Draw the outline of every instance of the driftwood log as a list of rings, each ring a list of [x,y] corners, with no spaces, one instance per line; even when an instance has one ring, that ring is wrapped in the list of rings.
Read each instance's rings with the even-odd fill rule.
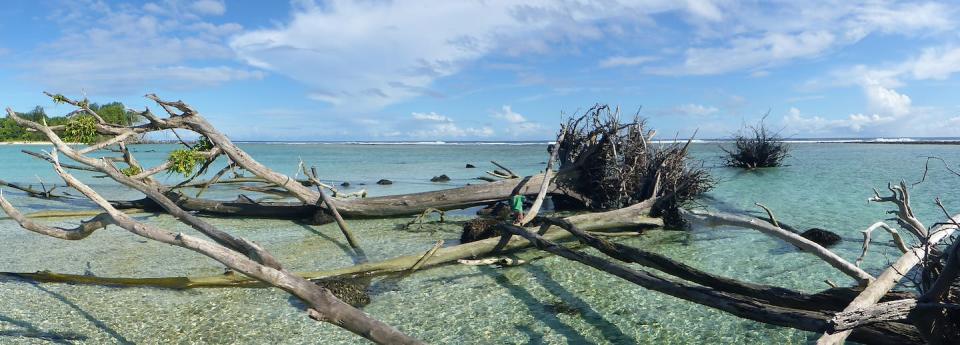
[[[543,173],[520,178],[510,170],[497,163],[511,178],[487,183],[437,191],[391,196],[352,199],[334,198],[332,205],[344,219],[416,215],[428,209],[448,210],[483,205],[506,199],[514,192],[543,199],[540,195],[563,196],[599,212],[623,207],[654,197],[670,195],[663,204],[673,209],[710,188],[711,183],[705,172],[689,162],[686,145],[657,146],[647,142],[654,132],[644,129],[644,122],[638,118],[633,122],[621,123],[618,116],[609,115],[610,108],[599,105],[564,126],[566,135],[558,139],[550,161],[559,163],[560,170],[545,182]],[[252,172],[256,177],[220,181],[234,183],[266,183],[269,190],[280,189],[297,202],[258,202],[242,196],[230,201],[201,199],[176,193],[174,188],[159,186],[166,195],[185,210],[221,216],[264,217],[287,219],[310,220],[316,223],[326,223],[334,220],[327,203],[318,203],[322,198],[319,192],[307,187],[320,182],[298,180],[269,169],[256,161],[209,124],[197,111],[182,102],[165,102],[153,95],[147,95],[171,115],[166,119],[159,119],[147,110],[141,113],[150,123],[128,128],[100,125],[97,131],[104,135],[121,135],[178,129],[192,130],[212,143],[211,161],[219,156],[226,156],[230,166]],[[162,210],[151,198],[111,202],[118,209],[132,208]],[[146,169],[134,178],[147,178],[167,167],[162,166]],[[182,182],[175,187],[208,186],[210,182]],[[605,181],[598,190],[592,181]]]
[[[599,105],[566,124],[549,161],[560,163],[554,177],[548,163],[547,173],[521,178],[501,165],[503,180],[440,191],[371,198],[348,199],[324,197],[323,185],[314,169],[304,181],[281,174],[257,162],[206,121],[196,110],[181,101],[169,102],[148,94],[169,116],[161,118],[146,110],[141,113],[148,123],[129,126],[107,124],[84,102],[50,94],[53,99],[71,104],[96,119],[96,133],[105,139],[81,148],[70,147],[58,136],[64,128],[22,119],[8,108],[8,116],[20,125],[44,134],[56,146],[52,153],[38,156],[48,161],[66,182],[104,210],[74,229],[48,227],[33,221],[0,196],[0,206],[26,229],[62,239],[78,240],[110,224],[147,238],[189,249],[217,260],[239,274],[211,277],[133,278],[84,277],[44,272],[7,274],[42,281],[178,288],[242,286],[273,286],[307,302],[310,317],[335,324],[378,343],[415,343],[419,342],[337,299],[328,289],[309,280],[416,271],[461,259],[477,259],[530,245],[621,278],[639,286],[760,322],[827,334],[818,343],[839,344],[846,339],[881,344],[949,343],[957,338],[957,293],[952,289],[960,272],[960,245],[946,242],[960,225],[943,209],[950,221],[928,229],[913,215],[906,184],[888,187],[893,195],[885,198],[877,193],[871,201],[892,203],[898,208],[893,213],[902,233],[889,226],[872,226],[865,231],[864,256],[873,230],[880,228],[893,235],[904,256],[877,277],[873,276],[824,247],[780,227],[771,214],[771,222],[722,213],[683,211],[681,206],[710,188],[712,181],[704,169],[688,160],[688,144],[655,145],[649,141],[656,132],[646,129],[638,116],[631,122],[621,123],[619,110]],[[503,223],[498,226],[504,236],[446,248],[434,247],[426,253],[328,271],[291,273],[258,244],[222,231],[192,213],[197,212],[217,215],[301,219],[322,223],[337,220],[346,239],[359,251],[360,240],[353,237],[344,219],[421,214],[428,209],[445,210],[482,205],[505,199],[513,193],[536,196],[541,203],[545,195],[562,196],[597,212],[546,222],[537,232]],[[815,295],[777,287],[748,283],[700,271],[662,256],[596,238],[592,230],[680,224],[687,219],[754,229],[798,246],[854,279],[859,287],[831,289]],[[125,139],[165,130],[190,130],[203,139],[194,145],[181,141],[198,166],[180,169],[186,179],[174,185],[162,185],[152,176],[179,167],[171,160],[154,167],[143,167],[124,143]],[[281,193],[295,201],[260,202],[241,194],[231,202],[185,196],[180,191],[190,185],[201,189],[199,194],[229,171],[244,170],[256,176],[242,183],[259,183],[251,189]],[[109,202],[64,169],[93,170],[147,196],[143,200]],[[137,209],[166,212],[203,234],[208,240],[177,233],[134,220],[119,209]],[[564,248],[554,242],[572,236],[618,262]],[[918,277],[920,295],[891,292],[907,276]],[[208,181],[194,182],[220,157],[229,163]],[[104,151],[121,153],[94,159],[87,154]],[[60,165],[58,152],[80,165]],[[912,236],[911,246],[900,235]]]
[[[11,109],[7,109],[8,116],[19,124],[43,133],[55,146],[47,156],[57,174],[71,187],[99,206],[104,212],[72,229],[48,227],[26,218],[0,194],[0,207],[25,229],[52,237],[69,240],[81,240],[96,230],[113,224],[141,237],[184,248],[209,257],[242,274],[285,291],[302,300],[309,306],[308,315],[315,320],[331,323],[380,344],[417,344],[421,342],[369,316],[334,296],[328,289],[286,271],[269,252],[255,243],[220,230],[180,207],[165,195],[168,188],[157,183],[148,172],[161,169],[143,169],[124,145],[119,145],[123,156],[116,159],[138,169],[127,173],[113,165],[114,159],[92,158],[86,155],[121,141],[117,139],[141,133],[142,126],[120,127],[108,124],[87,106],[88,102],[77,102],[58,95],[50,95],[57,100],[72,104],[97,119],[98,130],[115,134],[112,138],[77,149],[70,146],[49,126],[21,118]],[[117,182],[141,192],[173,216],[208,237],[211,241],[181,233],[174,233],[147,223],[140,222],[120,211],[94,190],[71,175],[59,164],[59,152],[77,162],[105,174]],[[150,114],[145,115],[155,127],[180,121],[193,126],[205,126],[205,121],[174,113],[170,108],[182,109],[185,113],[191,108],[179,102],[164,102],[153,98],[171,114],[170,118],[163,120]],[[245,160],[244,155],[227,148],[213,147],[195,152],[209,162],[222,153],[236,160]],[[220,135],[219,139],[232,146],[225,136]],[[250,164],[255,170],[258,164]]]
[[[228,287],[260,287],[265,286],[263,282],[241,275],[222,275],[198,277],[167,277],[149,278],[103,277],[46,272],[21,273],[5,272],[0,275],[44,282],[116,286],[134,286],[178,289]],[[661,219],[648,217],[650,202],[615,211],[575,215],[564,219],[588,231],[616,231],[620,229],[652,228],[662,226]],[[419,269],[437,266],[463,259],[478,258],[504,251],[516,250],[528,247],[529,242],[521,238],[514,238],[505,244],[499,243],[500,239],[492,238],[484,240],[448,247],[439,248],[419,265]],[[377,262],[370,262],[332,270],[293,273],[296,275],[311,280],[331,278],[344,278],[360,276],[372,276],[403,272],[412,267],[423,258],[423,254],[415,254]],[[570,238],[570,233],[551,226],[542,236],[555,241]]]
[[[828,328],[831,312],[836,306],[822,305],[801,294],[785,289],[755,284],[745,284],[727,278],[717,277],[672,261],[661,256],[602,240],[592,236],[568,222],[560,220],[550,222],[570,232],[584,243],[619,261],[638,264],[659,270],[674,278],[670,278],[640,269],[636,269],[607,260],[600,257],[568,249],[525,229],[507,224],[500,225],[505,238],[515,235],[525,238],[538,248],[616,276],[645,288],[716,309],[744,318],[764,323],[810,331],[821,332]],[[921,344],[922,339],[917,331],[911,327],[895,323],[883,322],[855,329],[853,340],[873,344]]]

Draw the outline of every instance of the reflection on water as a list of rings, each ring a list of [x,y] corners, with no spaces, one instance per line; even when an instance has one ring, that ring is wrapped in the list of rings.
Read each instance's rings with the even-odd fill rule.
[[[363,309],[377,317],[429,343],[510,344],[619,343],[761,343],[800,344],[814,338],[813,334],[755,323],[647,290],[565,259],[549,256],[519,267],[499,268],[452,265],[426,270],[405,278],[372,283],[373,302]],[[253,343],[361,343],[356,336],[330,325],[315,323],[288,302],[287,294],[274,289],[211,289],[180,291],[44,284],[0,280],[0,343]],[[886,206],[866,203],[872,189],[903,178],[912,183],[920,178],[924,156],[933,155],[960,164],[960,154],[948,146],[909,145],[797,144],[787,167],[750,172],[715,167],[718,151],[714,145],[696,144],[694,151],[721,181],[702,204],[721,210],[753,210],[760,201],[775,211],[779,220],[800,229],[819,227],[835,231],[845,239],[834,251],[851,260],[859,254],[859,230],[883,217]],[[477,182],[489,159],[496,159],[520,173],[535,173],[546,156],[542,146],[474,146],[246,145],[256,158],[283,172],[294,172],[298,155],[314,165],[331,181],[350,181],[354,189],[365,188],[375,195],[426,190]],[[214,261],[185,250],[144,240],[115,228],[103,229],[84,241],[60,241],[25,232],[6,220],[0,222],[0,271],[50,271],[108,276],[217,275],[224,269]],[[750,230],[697,228],[689,232],[650,231],[641,237],[617,239],[714,273],[758,283],[772,284],[812,292],[828,287],[822,281],[849,282],[846,277],[813,257]],[[223,229],[266,245],[290,270],[319,270],[353,265],[355,258],[335,225],[313,226],[274,220],[209,219]],[[457,224],[427,225],[420,231],[396,230],[410,218],[349,221],[371,261],[426,251],[438,239],[458,239]],[[959,179],[935,168],[926,182],[915,187],[913,198],[919,217],[932,224],[940,216],[931,199],[939,195],[951,211],[960,210],[960,192],[951,187]],[[0,146],[0,155],[11,164],[0,167],[0,178],[15,182],[34,183],[37,172],[44,181],[56,181],[43,162],[17,154],[15,149]],[[65,203],[27,199],[8,191],[16,204],[30,210],[90,207],[80,200]],[[864,265],[874,272],[897,254],[893,247],[878,244]],[[133,198],[137,195],[85,174],[84,178],[114,198]],[[176,231],[193,232],[166,215],[143,215],[141,219]],[[449,184],[432,184],[428,178],[443,173],[455,179]],[[385,188],[370,182],[384,177],[398,182]],[[160,161],[162,153],[143,152],[144,160]],[[211,196],[233,197],[227,190],[213,190]],[[464,169],[464,163],[477,164],[479,169]],[[63,225],[76,224],[77,220],[59,220]],[[466,211],[450,218],[463,221]]]

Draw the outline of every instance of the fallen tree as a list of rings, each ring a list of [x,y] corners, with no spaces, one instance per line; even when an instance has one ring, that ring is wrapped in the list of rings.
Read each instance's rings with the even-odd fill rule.
[[[891,186],[892,197],[876,195],[872,200],[895,203],[897,224],[917,241],[911,246],[900,240],[896,244],[906,255],[876,277],[821,245],[780,227],[771,211],[769,222],[743,216],[711,212],[688,212],[681,208],[713,185],[705,170],[688,159],[689,143],[652,144],[654,132],[646,129],[641,118],[622,123],[619,111],[599,104],[581,116],[570,119],[565,125],[548,162],[559,162],[559,170],[522,178],[503,166],[500,181],[441,191],[372,198],[349,199],[327,197],[315,169],[303,180],[277,173],[252,159],[183,102],[169,102],[150,95],[170,116],[161,120],[147,110],[142,114],[149,122],[135,126],[118,126],[96,121],[91,128],[105,140],[74,149],[58,136],[67,130],[20,118],[10,110],[9,118],[50,138],[56,150],[45,157],[65,181],[105,211],[74,229],[51,228],[39,224],[21,214],[0,195],[0,206],[24,228],[61,239],[78,240],[109,224],[117,225],[137,235],[190,249],[215,259],[239,274],[204,277],[122,278],[86,277],[45,272],[6,274],[17,278],[53,282],[177,288],[274,286],[308,302],[310,317],[336,324],[379,343],[413,343],[417,341],[373,319],[338,299],[330,289],[339,291],[335,279],[364,279],[383,274],[406,274],[456,260],[481,257],[533,245],[538,248],[616,276],[636,285],[756,321],[826,334],[821,343],[840,343],[847,337],[860,342],[886,344],[946,343],[957,337],[955,282],[960,268],[956,243],[944,248],[944,242],[959,225],[949,216],[950,221],[927,230],[911,211],[906,185]],[[190,212],[325,221],[336,220],[351,246],[360,251],[360,243],[349,231],[343,218],[386,217],[481,205],[501,200],[514,193],[537,195],[536,205],[548,194],[575,201],[581,208],[606,212],[578,215],[562,220],[547,219],[539,229],[526,229],[502,223],[496,224],[500,237],[444,248],[437,244],[425,253],[320,272],[288,272],[262,246],[222,231]],[[655,254],[600,239],[588,231],[643,226],[679,226],[692,221],[754,229],[797,246],[854,279],[855,285],[811,294],[714,275]],[[159,130],[189,129],[200,135],[202,140],[174,151],[166,162],[154,167],[143,167],[124,144],[124,139]],[[206,189],[230,169],[242,169],[254,174],[255,190],[288,195],[296,202],[264,202],[242,195],[232,202],[185,196],[185,185]],[[147,196],[143,201],[109,202],[65,171],[57,153]],[[210,241],[168,231],[130,218],[119,208],[136,208],[166,212],[208,237]],[[572,236],[614,260],[644,267],[629,266],[559,246],[555,241]],[[907,275],[920,281],[920,295],[890,291]],[[195,182],[221,156],[229,163],[206,182]],[[185,179],[173,185],[163,185],[152,177],[164,171],[183,175]],[[115,146],[120,155],[94,159],[87,154]],[[865,231],[864,256],[867,252],[871,231],[880,228],[897,235],[892,226],[872,226]],[[86,112],[85,104],[54,95]],[[530,214],[525,221],[541,220]],[[363,305],[364,298],[350,299]],[[503,262],[497,259],[474,262]]]
[[[46,272],[27,273],[1,272],[2,276],[43,282],[134,287],[152,287],[178,289],[230,287],[261,287],[266,286],[263,282],[240,275],[222,275],[195,277],[167,277],[145,278],[119,277],[103,277]],[[651,202],[609,212],[575,215],[564,219],[588,231],[616,231],[626,229],[634,230],[639,229],[661,227],[663,222],[658,218],[649,217]],[[488,255],[525,248],[529,246],[529,242],[521,238],[515,238],[502,245],[498,237],[484,240],[447,247],[439,248],[417,267],[421,269],[453,262],[462,259],[482,257]],[[415,265],[424,255],[414,254],[377,262],[370,262],[342,268],[330,270],[293,273],[296,275],[311,280],[337,278],[353,278],[363,276],[373,276],[405,272]],[[561,240],[570,237],[570,233],[555,227],[551,227],[545,231],[543,236],[551,240]]]
[[[115,225],[141,237],[187,249],[214,259],[232,270],[287,292],[306,303],[308,307],[307,313],[311,318],[338,326],[381,344],[417,344],[421,342],[373,318],[339,299],[327,288],[290,273],[267,251],[256,243],[220,230],[204,220],[181,208],[164,193],[170,189],[154,181],[150,176],[164,169],[180,169],[182,173],[187,167],[171,160],[155,169],[143,169],[122,142],[122,138],[133,136],[141,126],[122,127],[106,123],[88,107],[89,101],[76,102],[52,95],[57,99],[76,105],[98,121],[94,124],[102,131],[112,131],[117,135],[99,143],[76,149],[68,145],[50,126],[21,118],[8,107],[8,116],[18,123],[38,131],[50,140],[55,147],[47,156],[57,174],[71,187],[101,208],[104,212],[72,229],[45,226],[25,217],[0,194],[0,207],[25,229],[44,235],[67,240],[82,240],[97,230],[110,225]],[[208,240],[182,233],[175,233],[148,223],[141,222],[118,210],[100,194],[65,171],[60,162],[58,153],[62,153],[73,160],[108,176],[117,182],[145,194],[178,220],[203,234]],[[212,147],[192,148],[181,155],[191,160],[203,159],[209,162],[223,152],[230,154],[230,150]],[[128,165],[126,169],[117,168],[111,159],[88,157],[89,153],[98,151],[117,143],[124,157],[117,159]],[[145,115],[154,125],[184,120],[172,114],[169,120],[161,120],[151,115]],[[66,135],[91,136],[91,133],[73,133],[67,129]],[[160,102],[165,107],[173,105],[187,107],[181,104]],[[243,159],[243,155],[233,152],[233,159]]]
[[[509,178],[489,183],[437,191],[390,196],[348,199],[335,197],[330,204],[335,207],[343,218],[370,218],[419,214],[428,209],[448,210],[483,205],[508,198],[514,192],[531,196],[542,194],[552,195],[595,211],[602,211],[624,207],[653,197],[669,195],[653,212],[658,216],[666,209],[670,225],[680,220],[674,211],[683,203],[708,190],[712,183],[705,171],[691,162],[687,154],[688,144],[655,145],[648,142],[656,132],[645,129],[644,121],[637,116],[630,122],[621,122],[619,111],[604,105],[596,105],[580,116],[571,118],[566,126],[568,134],[556,143],[559,169],[556,173],[538,174],[521,178],[501,165]],[[100,122],[91,123],[89,136],[107,138],[86,149],[91,151],[119,145],[120,157],[107,157],[112,161],[126,164],[132,178],[156,188],[184,210],[222,216],[260,217],[307,220],[320,224],[334,221],[329,207],[321,201],[321,193],[311,188],[323,182],[296,179],[267,168],[241,149],[209,123],[192,107],[181,101],[164,101],[154,95],[146,95],[168,113],[168,118],[160,118],[147,109],[136,114],[147,120],[144,124],[123,126]],[[174,150],[167,161],[155,167],[143,167],[123,144],[124,139],[156,132],[179,129],[195,132],[201,139],[193,145],[181,141],[185,149]],[[217,183],[226,170],[243,170],[254,174],[255,178],[236,178],[231,182],[240,185],[253,183],[262,187],[246,189],[281,193],[297,201],[259,201],[241,194],[234,200],[209,200],[185,195],[184,188],[200,188],[198,195],[209,186]],[[154,198],[110,202],[118,209],[132,208],[163,211]],[[194,182],[220,157],[227,159],[227,166],[206,182]],[[162,185],[151,177],[162,172],[182,173],[187,179],[173,185]],[[78,107],[78,112],[92,112],[86,102],[48,93],[54,99]],[[9,117],[20,125],[37,132],[44,125],[10,113]],[[64,132],[66,126],[47,127],[51,132]],[[69,167],[91,170],[88,164]],[[325,185],[336,197],[338,192]]]
[[[658,270],[670,276],[666,277],[640,269],[636,269],[607,260],[600,257],[568,249],[553,242],[536,233],[508,224],[500,225],[505,239],[514,236],[524,237],[538,248],[616,276],[642,287],[733,314],[739,317],[769,324],[809,331],[820,332],[827,329],[831,314],[837,300],[832,300],[826,304],[818,303],[816,298],[785,289],[742,282],[709,274],[672,261],[662,256],[597,238],[564,220],[551,220],[550,223],[570,232],[582,242],[619,261],[638,264]],[[874,344],[922,344],[923,340],[918,332],[910,326],[888,322],[878,322],[856,329],[853,333],[853,341]]]
[[[681,215],[692,221],[703,221],[710,225],[722,225],[754,229],[797,246],[801,250],[809,252],[855,280],[859,286],[854,294],[833,301],[834,305],[819,305],[808,300],[801,294],[784,289],[747,283],[694,270],[654,254],[599,239],[563,220],[547,221],[572,233],[583,243],[618,261],[637,264],[660,271],[672,277],[667,277],[615,263],[600,257],[564,248],[534,232],[507,224],[500,224],[499,229],[505,239],[515,235],[526,238],[538,248],[608,273],[643,287],[733,314],[750,320],[825,334],[818,340],[818,344],[842,344],[847,338],[859,342],[875,344],[953,344],[960,336],[960,246],[952,235],[960,226],[960,214],[951,216],[940,202],[935,200],[948,220],[932,228],[925,227],[912,211],[907,185],[902,183],[888,186],[891,196],[881,196],[878,191],[870,201],[893,203],[897,209],[890,212],[899,226],[915,240],[908,246],[898,232],[887,224],[870,226],[864,232],[864,251],[854,265],[820,245],[782,228],[770,210],[768,223],[753,217],[714,212],[693,212],[681,210]],[[858,267],[869,246],[870,233],[880,227],[889,232],[904,255],[875,278]],[[904,277],[911,277],[920,295],[891,293]]]

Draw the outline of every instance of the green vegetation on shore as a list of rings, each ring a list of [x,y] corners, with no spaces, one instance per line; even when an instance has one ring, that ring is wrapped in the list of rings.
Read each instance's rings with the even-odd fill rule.
[[[96,103],[90,104],[90,108],[103,118],[107,122],[120,125],[129,125],[138,123],[143,119],[139,114],[127,110],[121,102],[112,102],[101,105]],[[7,117],[0,119],[0,142],[22,141],[26,142],[35,141],[47,141],[46,137],[41,133],[26,130],[11,119]],[[48,116],[42,106],[36,106],[33,110],[23,113],[19,112],[16,114],[28,120],[40,122],[44,119],[49,126],[66,125],[80,125],[85,124],[84,119],[90,115],[57,116]],[[87,137],[81,141],[88,142],[96,141],[97,137]]]

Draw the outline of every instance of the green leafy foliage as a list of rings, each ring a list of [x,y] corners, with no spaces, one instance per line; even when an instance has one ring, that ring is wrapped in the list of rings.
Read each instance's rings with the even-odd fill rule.
[[[107,103],[102,105],[84,100],[79,104],[88,106],[90,110],[94,111],[108,123],[125,126],[135,125],[143,122],[144,118],[135,112],[128,111],[122,103],[116,102]],[[1,118],[0,123],[0,141],[46,141],[47,139],[42,133],[34,131],[27,131],[10,118]],[[46,122],[49,126],[67,125],[75,119],[62,116],[49,117],[43,107],[38,106],[28,112],[18,112],[17,116],[36,122]],[[62,95],[55,95],[51,97],[56,105],[66,103],[66,97]],[[67,139],[66,134],[61,133],[66,141],[77,142],[94,142],[103,138],[98,135],[93,141],[80,141],[75,138]]]
[[[205,136],[200,136],[196,142],[193,148],[194,150],[199,151],[207,151],[211,150],[214,146],[212,142]]]
[[[121,171],[124,175],[129,176],[133,176],[141,173],[142,171],[141,167],[135,166],[130,166],[128,167],[121,170]]]
[[[128,111],[122,103],[115,102],[100,105],[95,103],[90,105],[90,109],[94,111],[103,118],[106,122],[119,125],[127,126],[136,124],[142,122],[143,118],[136,112]]]
[[[169,173],[176,173],[188,177],[192,175],[194,171],[205,159],[204,155],[197,151],[188,149],[180,149],[169,152],[168,161],[172,164],[165,170]]]
[[[95,143],[99,137],[97,130],[97,124],[96,119],[89,115],[81,115],[75,117],[66,124],[63,136],[67,142],[75,142],[88,144]]]
[[[187,177],[191,176],[196,168],[206,159],[202,152],[211,150],[214,146],[212,142],[205,136],[200,136],[192,149],[180,149],[172,151],[168,157],[168,161],[172,164],[167,170],[168,173],[176,173]]]
[[[55,104],[61,104],[66,103],[67,98],[63,95],[61,94],[57,94],[52,96],[52,99]]]

